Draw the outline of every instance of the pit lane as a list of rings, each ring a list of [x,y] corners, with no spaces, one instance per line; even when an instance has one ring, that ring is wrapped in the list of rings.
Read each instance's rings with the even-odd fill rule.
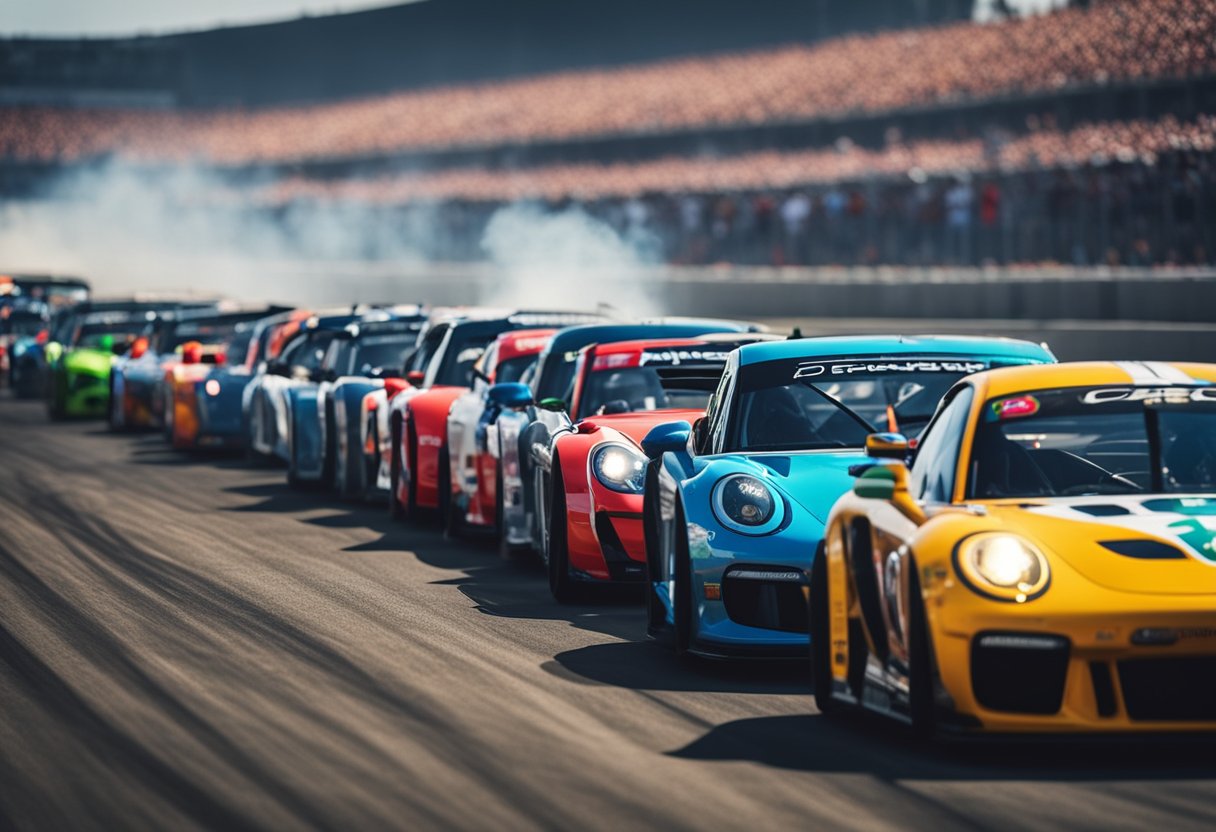
[[[439,533],[390,523],[382,511],[288,490],[281,470],[170,452],[155,435],[110,437],[98,422],[48,423],[42,405],[11,400],[4,392],[0,405],[0,828],[625,828],[971,828],[1210,829],[1216,827],[1216,752],[1212,744],[1138,743],[923,746],[870,719],[828,721],[815,713],[803,665],[680,663],[644,640],[642,611],[624,599],[565,607],[553,605],[538,566],[500,561],[489,544],[445,542]]]

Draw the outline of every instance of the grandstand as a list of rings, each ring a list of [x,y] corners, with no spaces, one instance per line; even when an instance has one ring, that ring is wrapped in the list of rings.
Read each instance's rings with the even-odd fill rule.
[[[727,0],[707,0],[697,26],[671,11],[682,4],[621,4],[601,27],[582,4],[540,2],[540,23],[525,31],[504,21],[502,41],[486,47],[482,28],[441,43],[452,55],[440,61],[432,45],[405,61],[400,73],[370,72],[387,91],[345,80],[312,86],[335,99],[299,105],[290,89],[271,96],[234,46],[244,38],[263,46],[262,64],[286,43],[323,31],[340,44],[372,24],[409,18],[408,36],[423,39],[453,24],[445,15],[479,12],[490,22],[509,5],[475,0],[432,0],[411,6],[283,24],[174,37],[159,58],[179,100],[224,100],[223,83],[251,83],[245,106],[102,107],[59,102],[0,106],[0,170],[14,183],[21,174],[114,157],[143,166],[200,164],[220,170],[267,171],[245,195],[260,205],[353,202],[401,210],[420,207],[451,219],[443,256],[477,257],[480,228],[498,205],[524,199],[556,205],[579,204],[623,229],[650,232],[665,257],[676,262],[831,263],[1208,263],[1216,250],[1216,0],[1099,0],[1039,17],[975,24],[958,3],[805,4],[799,16],[785,2],[734,26]],[[234,62],[199,86],[200,43],[233,46]],[[615,28],[656,6],[635,39],[619,38]],[[509,58],[510,43],[549,43]],[[860,32],[865,8],[884,29]]]

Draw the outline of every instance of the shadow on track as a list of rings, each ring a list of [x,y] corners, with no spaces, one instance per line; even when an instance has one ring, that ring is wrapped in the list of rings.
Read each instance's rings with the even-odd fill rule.
[[[936,743],[918,741],[900,727],[860,714],[831,718],[818,715],[759,717],[720,724],[684,748],[669,752],[670,756],[691,760],[748,761],[778,768],[812,772],[864,773],[890,781],[906,779],[976,781],[998,780],[1069,781],[1136,779],[1167,780],[1216,778],[1216,741],[1137,738],[1003,740],[982,738]]]
[[[758,661],[736,662],[704,660],[693,657],[677,659],[670,650],[652,642],[635,640],[592,645],[562,653],[541,667],[547,672],[582,684],[605,685],[634,689],[670,691],[800,695],[810,697],[809,663],[794,661]]]

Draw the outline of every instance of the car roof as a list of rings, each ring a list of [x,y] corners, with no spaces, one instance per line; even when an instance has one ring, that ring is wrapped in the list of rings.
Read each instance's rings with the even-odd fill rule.
[[[850,336],[825,336],[763,342],[745,345],[738,350],[740,366],[775,360],[787,359],[862,356],[934,355],[984,356],[988,358],[1038,362],[1051,361],[1055,359],[1047,346],[1026,341],[999,337],[924,335],[911,336],[889,335],[854,335]]]
[[[1166,387],[1176,385],[1203,385],[1216,383],[1216,364],[1142,361],[1092,361],[1002,368],[981,372],[969,378],[984,388],[988,397],[996,397],[1031,391],[1104,385]]]
[[[745,332],[748,324],[719,321],[680,321],[673,323],[669,322],[647,323],[610,323],[568,327],[555,335],[550,347],[553,352],[577,350],[592,343],[602,343],[645,339],[649,337],[690,338],[709,333],[728,332]]]
[[[723,352],[732,350],[744,343],[750,343],[772,340],[779,337],[761,333],[712,333],[696,337],[678,337],[641,338],[625,341],[618,341],[595,345],[596,354],[600,355],[638,352],[648,350],[699,346],[714,347]]]

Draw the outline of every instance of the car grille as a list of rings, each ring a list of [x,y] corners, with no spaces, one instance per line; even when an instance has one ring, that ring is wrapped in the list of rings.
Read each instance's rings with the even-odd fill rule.
[[[778,569],[759,567],[737,567],[726,572],[722,582],[722,599],[728,616],[738,624],[778,631],[805,633],[809,632],[808,606],[805,591],[805,579],[800,570],[790,568]]]
[[[1117,662],[1118,674],[1128,716],[1133,720],[1162,721],[1216,720],[1216,656],[1132,659]]]
[[[1062,636],[1008,632],[983,632],[973,638],[971,650],[971,672],[973,692],[979,704],[988,710],[1026,714],[1053,714],[1058,712],[1062,704],[1071,643]]]

